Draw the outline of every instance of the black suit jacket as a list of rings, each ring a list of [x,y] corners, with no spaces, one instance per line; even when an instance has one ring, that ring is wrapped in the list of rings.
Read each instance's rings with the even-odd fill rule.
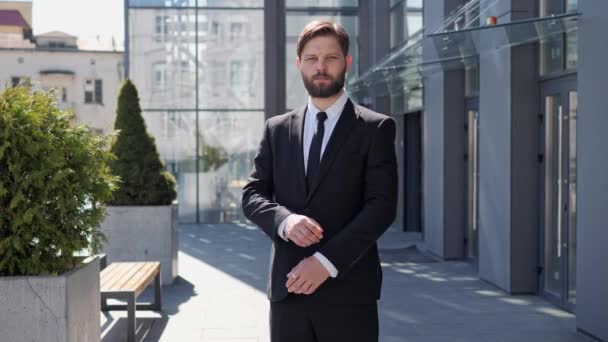
[[[338,269],[338,277],[330,278],[304,300],[313,302],[318,301],[326,303],[373,303],[380,298],[382,276],[376,241],[394,221],[397,201],[397,167],[394,142],[396,130],[394,119],[354,104],[348,100],[323,154],[317,179],[308,193],[306,191],[303,152],[303,131],[306,106],[267,120],[252,172],[243,190],[242,207],[246,217],[262,229],[273,240],[267,295],[272,302],[285,299],[288,294],[286,287],[287,275],[301,260],[319,251]],[[304,248],[283,240],[278,234],[279,224],[291,213],[305,215],[318,221],[325,232],[320,243]]]

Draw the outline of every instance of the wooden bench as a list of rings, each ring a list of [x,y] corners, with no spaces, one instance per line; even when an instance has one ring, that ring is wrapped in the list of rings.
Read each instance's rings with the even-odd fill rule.
[[[127,310],[128,318],[127,341],[134,342],[135,340],[136,323],[135,314],[136,309],[160,311],[162,304],[162,288],[160,272],[160,262],[114,262],[102,270],[100,276],[101,306],[102,311],[119,310]],[[150,304],[136,304],[136,299],[143,291],[150,284],[154,279],[154,303]],[[112,298],[126,301],[127,305],[108,305],[106,300]]]

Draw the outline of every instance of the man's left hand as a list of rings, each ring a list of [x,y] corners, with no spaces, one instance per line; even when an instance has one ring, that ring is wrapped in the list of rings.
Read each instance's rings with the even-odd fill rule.
[[[329,278],[330,275],[328,271],[316,257],[312,256],[303,260],[290,271],[287,276],[288,278],[286,285],[288,292],[299,294],[304,294],[309,295],[315,292],[318,287]]]

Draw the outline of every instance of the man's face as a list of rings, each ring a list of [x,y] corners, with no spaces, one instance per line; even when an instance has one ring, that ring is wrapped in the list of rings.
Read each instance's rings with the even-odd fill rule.
[[[319,36],[310,40],[304,47],[301,53],[301,57],[297,59],[297,66],[301,73],[305,87],[311,97],[326,98],[338,94],[344,86],[346,73],[349,71],[352,64],[352,57],[344,55],[337,39],[333,36]]]

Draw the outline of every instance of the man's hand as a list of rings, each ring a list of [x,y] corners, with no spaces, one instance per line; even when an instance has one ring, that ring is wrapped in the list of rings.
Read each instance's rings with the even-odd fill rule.
[[[319,286],[328,279],[330,275],[327,270],[316,257],[312,256],[303,260],[287,274],[288,279],[285,286],[288,288],[288,292],[299,294],[304,294],[308,295],[314,293]]]
[[[300,247],[306,247],[318,243],[323,237],[323,230],[320,225],[313,219],[300,215],[292,214],[287,219],[284,233],[286,237]]]

